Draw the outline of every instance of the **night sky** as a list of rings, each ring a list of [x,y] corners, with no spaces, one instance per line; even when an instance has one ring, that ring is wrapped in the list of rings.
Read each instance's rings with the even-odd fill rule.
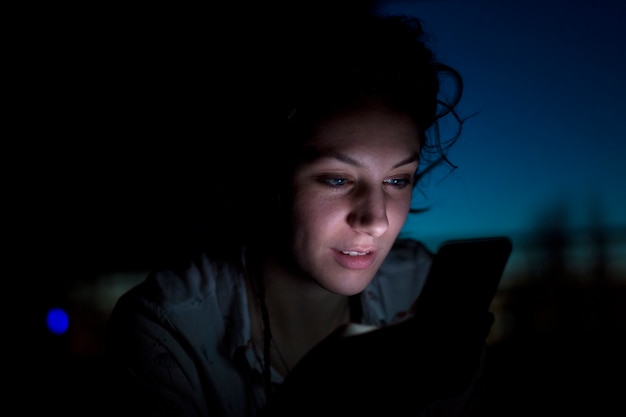
[[[6,258],[16,264],[8,276],[9,345],[19,352],[17,381],[27,392],[44,393],[41,401],[20,401],[20,407],[74,408],[98,414],[102,343],[106,318],[118,296],[173,253],[182,253],[213,232],[206,222],[207,210],[220,204],[220,190],[239,190],[230,175],[240,168],[220,169],[223,153],[206,151],[206,144],[239,144],[232,139],[254,110],[228,95],[233,83],[221,82],[219,75],[243,77],[247,74],[216,74],[212,59],[215,46],[229,50],[234,39],[244,46],[247,39],[236,39],[237,26],[213,36],[212,28],[226,29],[239,16],[155,5],[150,8],[95,4],[73,7],[54,4],[28,8],[9,35],[12,96],[5,117],[12,125],[4,155]],[[549,400],[551,415],[569,409],[580,411],[580,399],[595,412],[598,406],[610,409],[623,395],[616,382],[624,375],[614,360],[623,357],[626,256],[626,80],[626,2],[621,0],[521,1],[456,0],[400,1],[376,1],[380,12],[407,14],[422,18],[439,59],[459,70],[466,86],[460,114],[469,116],[461,136],[448,156],[459,167],[451,173],[437,170],[416,195],[416,204],[427,204],[432,210],[409,218],[402,235],[422,240],[433,249],[446,239],[500,235],[512,237],[514,249],[510,265],[520,268],[524,284],[513,291],[503,285],[494,328],[501,341],[492,348],[494,363],[491,373],[494,408],[521,408],[520,415],[529,415]],[[53,306],[70,314],[68,332],[53,335],[44,321]],[[222,217],[210,220],[227,230],[238,219]],[[570,232],[579,245],[562,256]],[[509,268],[505,278],[519,272]]]
[[[427,183],[426,196],[418,196],[433,208],[430,212],[409,220],[406,230],[412,236],[439,241],[443,238],[494,234],[525,235],[556,215],[565,228],[579,230],[599,225],[614,230],[626,228],[626,135],[623,130],[626,117],[626,2],[609,0],[540,1],[434,0],[430,1],[383,1],[380,9],[385,13],[405,13],[422,18],[426,28],[433,35],[433,45],[441,60],[456,67],[464,77],[466,91],[460,112],[473,116],[466,122],[462,136],[449,154],[459,168],[445,178],[441,175]]]

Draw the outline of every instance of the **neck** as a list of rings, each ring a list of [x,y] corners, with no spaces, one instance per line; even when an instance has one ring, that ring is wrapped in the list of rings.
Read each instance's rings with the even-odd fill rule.
[[[272,365],[284,375],[313,347],[340,326],[350,320],[348,297],[333,293],[323,288],[307,277],[295,274],[281,263],[269,258],[255,270],[261,274],[257,277],[258,282],[252,293],[255,308],[250,308],[253,327],[253,339],[263,341],[263,329],[269,324],[262,321],[262,302],[264,302],[268,312],[270,329],[273,341],[272,346]],[[258,291],[261,284],[264,291]],[[264,293],[264,298],[259,297]]]

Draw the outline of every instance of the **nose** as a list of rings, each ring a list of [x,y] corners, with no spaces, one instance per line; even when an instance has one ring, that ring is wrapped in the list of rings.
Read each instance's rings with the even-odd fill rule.
[[[366,233],[374,237],[378,237],[385,233],[389,226],[386,207],[387,207],[386,197],[383,191],[366,187],[357,191],[354,197],[353,203],[353,207],[348,216],[348,222],[355,231]]]

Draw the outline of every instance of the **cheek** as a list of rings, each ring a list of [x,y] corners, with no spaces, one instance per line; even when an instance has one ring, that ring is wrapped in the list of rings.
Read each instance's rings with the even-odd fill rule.
[[[408,194],[399,198],[388,201],[387,208],[387,212],[388,220],[391,224],[398,225],[402,226],[406,220],[411,206],[412,198],[412,193],[406,193]]]
[[[344,225],[348,225],[347,219],[352,208],[349,202],[341,199],[335,199],[320,195],[310,194],[301,194],[294,199],[292,216],[295,234],[301,238],[306,235],[306,239],[313,239],[314,235],[324,234],[325,230],[338,230]],[[406,221],[412,203],[412,192],[402,195],[390,196],[386,203],[385,212],[391,233],[398,233]]]
[[[323,197],[314,193],[303,193],[296,196],[293,202],[293,218],[296,229],[303,228],[308,230],[323,227],[324,224],[328,224],[331,218],[337,216],[341,211],[340,207]]]

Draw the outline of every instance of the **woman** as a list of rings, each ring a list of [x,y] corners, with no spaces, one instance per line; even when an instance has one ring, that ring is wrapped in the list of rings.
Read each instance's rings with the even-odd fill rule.
[[[424,283],[432,255],[419,242],[397,239],[411,209],[413,192],[422,173],[445,159],[445,150],[457,137],[443,142],[438,136],[437,121],[448,115],[461,123],[454,110],[461,95],[461,81],[456,71],[438,62],[425,42],[426,36],[418,20],[399,17],[381,17],[366,12],[337,13],[309,15],[304,19],[283,20],[272,32],[289,36],[273,39],[267,34],[251,39],[264,55],[259,82],[267,91],[255,91],[261,110],[244,146],[239,138],[234,163],[221,178],[243,201],[225,205],[231,210],[223,220],[237,219],[241,226],[231,228],[227,244],[213,236],[213,250],[206,250],[180,268],[157,271],[120,298],[111,316],[109,338],[112,384],[119,389],[114,398],[141,415],[194,416],[259,416],[275,391],[310,349],[351,323],[380,327],[407,319]],[[469,384],[463,393],[414,412],[457,409],[475,388]],[[441,89],[444,80],[453,80],[452,101],[444,101]],[[247,191],[243,194],[239,176],[230,171],[242,172]]]

